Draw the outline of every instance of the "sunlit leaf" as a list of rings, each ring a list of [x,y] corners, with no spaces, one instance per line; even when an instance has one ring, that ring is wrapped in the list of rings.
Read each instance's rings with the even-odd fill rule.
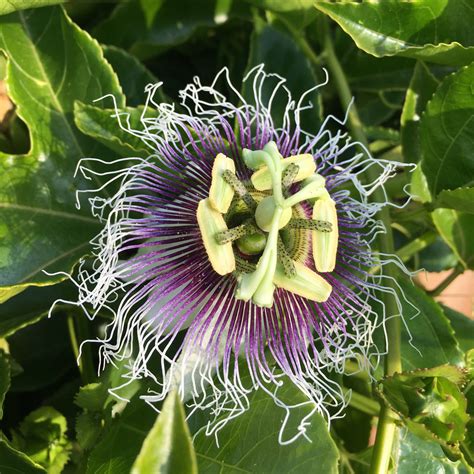
[[[0,3],[0,15],[11,13],[15,11],[27,9],[32,8],[44,7],[45,6],[64,3],[68,0],[5,0]]]
[[[432,214],[433,221],[440,234],[445,241],[451,248],[461,262],[468,268],[474,268],[474,215],[466,213],[458,212],[452,209],[436,209]]]
[[[0,471],[3,474],[37,474],[46,473],[46,470],[44,469],[38,464],[33,461],[25,454],[13,448],[4,440],[0,438]]]
[[[146,438],[132,468],[132,474],[146,474],[154,472],[167,473],[197,474],[197,467],[196,456],[188,427],[186,423],[184,410],[177,392],[171,392],[168,396],[156,421]]]
[[[474,61],[474,36],[470,27],[474,14],[474,9],[470,3],[460,0],[419,0],[415,2],[342,2],[332,3],[324,1],[316,1],[315,6],[338,23],[344,31],[350,35],[359,48],[377,57],[397,55],[450,65],[464,65]]]
[[[0,257],[0,286],[24,288],[32,284],[41,285],[55,283],[65,276],[48,276],[43,271],[68,271],[87,250],[89,241],[100,228],[97,221],[89,215],[86,208],[79,212],[75,206],[75,189],[80,183],[73,180],[75,166],[81,158],[102,153],[96,142],[80,133],[74,125],[72,113],[74,101],[79,100],[87,103],[107,93],[115,94],[120,106],[124,101],[116,76],[104,58],[100,46],[86,33],[73,24],[60,7],[50,7],[11,14],[0,18],[0,47],[8,57],[8,71],[7,84],[10,96],[16,104],[18,113],[30,128],[32,147],[28,156],[14,156],[0,155],[0,234],[2,238]]]
[[[427,180],[431,193],[435,196],[445,189],[453,190],[460,187],[466,187],[472,185],[474,181],[474,155],[472,151],[474,147],[474,96],[472,92],[472,83],[474,79],[474,63],[447,77],[440,85],[426,109],[421,120],[422,168]]]

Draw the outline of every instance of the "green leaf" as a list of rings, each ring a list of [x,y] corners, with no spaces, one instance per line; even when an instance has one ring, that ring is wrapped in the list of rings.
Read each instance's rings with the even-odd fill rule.
[[[459,188],[452,190],[444,190],[440,192],[434,204],[436,207],[454,209],[458,210],[463,212],[474,213],[474,187],[469,188]]]
[[[6,394],[10,387],[11,368],[9,359],[8,358],[3,350],[0,350],[0,421],[3,416],[3,405],[5,398]]]
[[[25,454],[13,448],[4,440],[0,438],[0,472],[3,474],[33,474],[46,473],[46,471],[38,464],[34,462]]]
[[[64,276],[48,276],[43,271],[55,272],[62,271],[70,272],[74,264],[88,249],[89,241],[100,229],[98,222],[88,214],[87,205],[80,213],[75,207],[75,189],[80,183],[72,179],[78,159],[97,154],[107,159],[96,142],[80,133],[74,125],[72,113],[75,100],[89,102],[107,93],[114,94],[120,107],[124,101],[118,81],[109,64],[104,60],[101,48],[89,35],[74,25],[59,6],[22,12],[0,17],[0,47],[8,57],[8,71],[7,84],[10,96],[17,106],[17,112],[29,127],[32,144],[30,153],[26,156],[14,156],[0,155],[0,185],[2,192],[0,203],[0,233],[2,237],[0,256],[0,286],[22,289],[32,284],[40,285],[51,284],[64,279]]]
[[[440,446],[436,443],[423,440],[411,433],[404,428],[401,432],[400,437],[397,474],[404,474],[424,473],[429,474],[433,473],[454,474],[458,474],[458,470],[459,462],[455,463],[450,461],[446,456]]]
[[[308,9],[312,7],[314,3],[314,0],[245,0],[249,3],[257,7],[276,12],[285,12]]]
[[[100,435],[102,428],[102,417],[97,413],[91,413],[85,412],[78,415],[75,427],[77,440],[83,450],[90,450],[95,444]]]
[[[439,84],[439,81],[433,75],[425,63],[418,61],[416,65],[407,91],[402,113],[401,118],[401,132],[403,153],[406,161],[417,163],[421,158],[420,118],[425,109],[426,105],[431,98]]]
[[[439,305],[423,291],[409,282],[400,280],[399,284],[406,298],[402,300],[402,313],[404,317],[404,324],[402,330],[402,355],[403,369],[408,370],[418,368],[433,367],[445,364],[460,364],[463,360],[463,355],[454,336],[454,331]]]
[[[46,468],[49,474],[57,474],[61,473],[69,458],[69,454],[71,447],[66,435],[67,427],[67,423],[66,418],[53,408],[44,406],[38,409],[29,414],[21,423],[18,432],[14,432],[14,445],[31,457],[31,459]]]
[[[74,117],[75,123],[79,130],[85,134],[99,141],[122,157],[140,156],[145,158],[151,154],[151,150],[138,137],[123,130],[120,126],[118,121],[119,119],[124,126],[128,126],[126,116],[130,121],[130,127],[140,129],[140,118],[144,111],[143,107],[135,108],[126,108],[120,109],[121,116],[117,117],[115,110],[98,108],[91,105],[84,104],[76,101],[74,109]]]
[[[7,337],[12,335],[21,329],[33,324],[46,317],[54,302],[60,298],[67,300],[74,300],[77,296],[77,289],[69,282],[65,282],[58,285],[43,287],[31,287],[0,305],[0,337]]]
[[[0,3],[0,15],[11,13],[15,11],[27,9],[34,8],[42,7],[50,5],[65,3],[68,0],[5,0]]]
[[[415,201],[423,203],[431,202],[432,198],[431,194],[429,190],[428,183],[420,165],[419,164],[412,174],[410,189],[410,194]],[[410,154],[407,158],[410,159]]]
[[[167,473],[197,474],[197,466],[196,457],[188,427],[185,420],[185,413],[177,392],[173,391],[167,397],[153,427],[148,434],[136,459],[132,469],[132,474],[146,474],[154,472]]]
[[[466,268],[474,268],[474,215],[460,212],[450,209],[436,209],[432,214],[433,221],[440,235],[451,248],[458,258]]]
[[[446,365],[430,369],[419,369],[410,372],[398,373],[384,379],[381,383],[383,387],[383,397],[397,413],[404,417],[404,421],[411,430],[421,436],[431,439],[433,435],[448,443],[460,442],[464,439],[465,430],[469,417],[466,412],[467,402],[460,388],[465,382],[465,372],[458,367]]]
[[[140,450],[142,443],[153,424],[155,412],[144,402],[140,399],[136,398],[129,403],[121,415],[114,419],[109,429],[99,441],[91,452],[88,462],[86,474],[102,474],[129,473],[132,467],[134,461]]]
[[[75,400],[75,404],[84,409],[94,412],[94,411],[99,412],[103,409],[108,395],[107,387],[102,383],[91,383],[80,388],[80,389],[76,396]]]
[[[134,107],[145,103],[146,93],[145,88],[149,83],[156,84],[158,80],[138,59],[124,50],[113,46],[103,46],[104,53],[106,60],[110,63],[118,77],[119,81],[127,100],[127,105]],[[165,101],[164,95],[159,88],[157,95],[161,101]]]
[[[11,392],[32,392],[50,386],[70,371],[77,371],[77,365],[70,344],[70,339],[64,314],[58,314],[52,318],[40,321],[17,332],[8,338],[11,356],[23,368],[23,372],[12,379]]]
[[[288,79],[286,85],[291,92],[292,96],[296,100],[309,89],[317,85],[318,81],[308,60],[299,47],[289,35],[272,26],[267,25],[258,28],[253,32],[247,70],[264,63],[266,73],[276,73]],[[306,96],[306,103],[312,103],[314,107],[301,113],[301,125],[304,130],[311,131],[317,131],[321,120],[321,99],[317,90]],[[287,96],[281,89],[279,94],[272,103],[272,113],[276,126],[282,126],[283,118],[287,101]],[[269,79],[265,84],[262,90],[263,101],[268,100],[271,96],[278,81],[275,77],[274,81]],[[243,88],[243,96],[250,104],[253,99],[252,83],[246,82]]]
[[[140,0],[141,5],[146,19],[147,26],[149,27],[152,25],[157,13],[163,4],[165,0]]]
[[[334,46],[338,57],[345,73],[355,100],[360,117],[365,126],[379,125],[383,123],[401,110],[405,94],[411,79],[414,67],[413,60],[397,57],[376,58],[358,49],[348,36],[338,29],[334,36]]]
[[[444,189],[453,189],[472,185],[474,181],[474,155],[472,151],[474,144],[474,96],[472,92],[472,83],[474,79],[474,63],[445,78],[429,103],[421,120],[422,168],[431,191],[434,197]]]
[[[317,465],[317,472],[329,474],[338,472],[338,451],[328,432],[328,428],[322,416],[316,413],[311,416],[306,432],[310,442],[302,436],[288,446],[279,444],[279,434],[285,414],[282,408],[275,405],[274,399],[260,389],[249,395],[250,406],[247,411],[225,425],[218,433],[219,447],[214,437],[205,435],[204,427],[193,437],[200,471],[209,474],[217,473],[236,474],[244,472],[266,473],[313,472]],[[293,406],[308,400],[290,381],[286,380],[278,392],[279,399]],[[299,423],[311,408],[307,406],[292,409],[284,433],[284,439],[288,439],[297,433]],[[244,385],[250,381],[245,377]]]
[[[456,338],[462,350],[466,352],[474,348],[474,321],[465,315],[460,313],[453,309],[446,306],[443,306],[444,313],[448,318],[454,330]]]
[[[474,60],[474,35],[470,26],[474,17],[473,7],[468,3],[461,0],[419,0],[415,2],[366,2],[362,3],[344,2],[334,3],[319,1],[314,6],[338,23],[345,32],[350,35],[359,48],[377,57],[396,55],[449,65],[466,65]]]
[[[94,31],[94,36],[103,43],[118,46],[129,51],[142,59],[153,56],[171,46],[183,43],[201,28],[215,26],[214,13],[215,2],[211,2],[207,0],[181,0],[178,9],[174,0],[165,0],[160,3],[159,7],[152,15],[148,8],[143,9],[143,0],[132,0],[132,1],[120,3],[115,9],[111,16],[101,23]],[[146,23],[153,15],[153,21],[150,26]],[[151,6],[150,1],[145,2]]]

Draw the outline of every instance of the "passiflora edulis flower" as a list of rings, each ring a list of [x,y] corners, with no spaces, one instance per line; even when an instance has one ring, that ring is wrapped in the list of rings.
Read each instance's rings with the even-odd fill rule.
[[[399,163],[373,159],[361,145],[350,140],[345,132],[328,130],[345,123],[329,116],[315,135],[301,129],[300,116],[308,96],[293,100],[283,78],[267,73],[259,65],[244,79],[253,91],[253,100],[245,100],[229,79],[227,69],[222,70],[210,86],[205,86],[197,79],[180,92],[180,107],[154,101],[157,86],[150,86],[140,129],[131,129],[126,112],[116,111],[121,127],[141,139],[151,148],[148,159],[130,158],[107,164],[107,171],[94,172],[95,159],[82,160],[79,169],[86,178],[108,178],[107,184],[89,192],[93,213],[104,223],[101,233],[93,240],[94,256],[92,265],[81,265],[76,282],[80,289],[77,303],[92,315],[108,310],[113,318],[100,345],[101,364],[129,358],[128,380],[149,378],[155,387],[142,398],[151,403],[160,401],[175,387],[191,406],[209,409],[219,422],[209,424],[211,432],[246,409],[251,390],[265,389],[282,408],[292,408],[278,398],[278,388],[285,377],[305,394],[308,405],[330,419],[340,416],[347,400],[341,388],[328,373],[343,371],[345,362],[352,357],[364,369],[377,363],[380,353],[371,340],[375,328],[382,324],[386,315],[373,312],[372,303],[379,302],[378,292],[389,290],[371,269],[391,256],[375,255],[370,247],[377,232],[382,231],[373,216],[385,203],[369,202],[369,195],[395,173]],[[377,181],[368,183],[360,178],[371,167],[377,168]],[[271,104],[285,98],[284,116],[276,116]],[[285,442],[304,432],[306,421],[302,419],[299,432],[281,440]],[[241,381],[242,364],[250,376]]]

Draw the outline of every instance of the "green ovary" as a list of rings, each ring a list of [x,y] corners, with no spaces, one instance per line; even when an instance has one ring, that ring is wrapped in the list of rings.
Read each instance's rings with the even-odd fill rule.
[[[213,269],[221,275],[226,268],[229,273],[235,272],[238,282],[235,297],[262,307],[273,307],[275,289],[279,287],[315,302],[325,302],[333,289],[320,275],[303,264],[311,248],[316,267],[324,266],[323,271],[332,270],[333,266],[320,262],[335,262],[338,242],[337,220],[334,203],[326,190],[324,178],[315,173],[316,169],[308,154],[283,158],[274,142],[270,142],[261,150],[243,150],[244,161],[254,172],[250,183],[242,183],[234,174],[235,166],[220,153],[214,164],[210,197],[206,202],[207,206],[212,205],[215,212],[198,213],[197,217],[204,245]],[[303,200],[316,208],[314,215],[318,220],[304,219],[301,204]],[[225,256],[229,260],[229,246],[232,247],[236,265],[229,263],[225,266],[218,260],[223,254],[218,247],[225,247]],[[289,251],[285,244],[288,240],[288,235],[293,236],[292,241],[299,242],[303,252],[293,249]],[[289,188],[295,182],[300,182],[298,191],[290,195]],[[331,222],[324,222],[325,213],[329,215]],[[334,209],[333,213],[321,212],[327,208]],[[258,183],[259,190],[255,189],[253,182]],[[328,203],[321,206],[320,199]]]

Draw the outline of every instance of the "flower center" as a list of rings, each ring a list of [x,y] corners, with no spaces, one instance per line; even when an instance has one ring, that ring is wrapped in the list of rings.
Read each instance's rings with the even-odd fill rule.
[[[237,299],[252,301],[258,306],[269,307],[273,306],[275,288],[279,287],[311,300],[319,302],[326,301],[332,290],[331,285],[299,259],[294,259],[294,252],[289,253],[288,242],[296,231],[309,249],[311,238],[313,258],[316,269],[320,273],[333,271],[336,259],[338,239],[336,207],[325,187],[325,179],[316,173],[316,167],[312,155],[304,154],[283,158],[274,142],[270,142],[261,150],[243,150],[243,159],[248,168],[254,170],[250,183],[243,183],[236,177],[234,161],[220,153],[216,158],[212,172],[212,180],[208,198],[200,202],[197,211],[197,218],[204,246],[213,269],[222,275],[234,272],[238,282],[235,295]],[[313,206],[312,219],[299,217],[303,201]],[[290,194],[290,187],[298,182],[296,193]]]

